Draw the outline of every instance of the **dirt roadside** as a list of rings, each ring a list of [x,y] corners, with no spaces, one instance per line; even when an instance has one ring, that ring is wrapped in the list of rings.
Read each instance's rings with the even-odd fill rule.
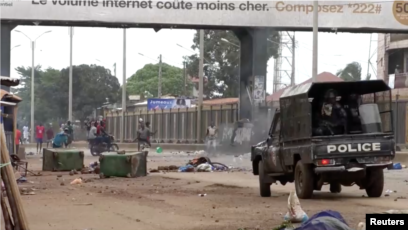
[[[77,175],[71,176],[67,173],[58,173],[44,172],[43,176],[26,178],[33,183],[25,183],[20,186],[36,189],[35,195],[23,196],[26,211],[32,230],[103,230],[116,229],[120,230],[149,229],[177,230],[175,229],[202,230],[251,228],[270,229],[282,222],[282,218],[286,211],[288,192],[293,189],[293,185],[282,186],[273,184],[273,198],[262,198],[258,196],[257,179],[250,172],[218,173],[159,173],[151,174],[147,177],[130,179],[124,178],[98,179],[98,175]],[[330,209],[339,211],[353,228],[358,222],[364,221],[365,213],[369,213],[393,209],[400,209],[408,207],[408,199],[394,201],[397,196],[408,196],[407,170],[400,171],[386,171],[386,184],[385,189],[396,190],[396,194],[376,199],[362,197],[366,193],[355,187],[344,188],[342,194],[331,194],[326,191],[316,193],[314,200],[301,200],[302,207],[310,216],[319,211]],[[180,165],[185,163],[185,157],[156,157],[149,163],[149,167],[173,164]],[[68,185],[77,176],[82,176],[91,181],[79,186]],[[40,171],[41,163],[39,158],[29,158],[30,168]],[[96,159],[87,157],[86,164]],[[205,197],[197,196],[206,193]],[[60,185],[63,180],[65,185]]]

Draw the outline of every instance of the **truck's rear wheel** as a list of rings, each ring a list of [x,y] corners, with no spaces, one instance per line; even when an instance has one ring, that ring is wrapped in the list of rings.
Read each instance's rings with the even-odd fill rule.
[[[271,195],[271,187],[270,189],[271,183],[265,183],[265,175],[263,167],[263,162],[261,161],[258,162],[259,181],[259,185],[260,193],[261,197],[270,197]]]
[[[304,199],[309,199],[312,197],[314,188],[314,175],[312,167],[312,165],[308,164],[304,164],[300,161],[298,161],[296,165],[295,172],[295,183],[296,193],[299,198]]]
[[[382,168],[370,168],[372,169],[368,169],[367,174],[366,180],[368,180],[368,185],[365,190],[366,190],[367,195],[370,197],[380,197],[382,194],[384,186],[384,173]]]
[[[330,186],[330,192],[333,193],[340,193],[342,189],[341,184],[339,183],[331,183]]]

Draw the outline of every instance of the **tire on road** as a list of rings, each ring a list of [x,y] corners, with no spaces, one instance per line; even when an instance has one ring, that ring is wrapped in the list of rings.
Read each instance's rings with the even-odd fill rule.
[[[330,186],[330,192],[333,193],[341,193],[342,189],[341,184],[339,183],[331,183]]]
[[[369,197],[380,197],[382,194],[384,186],[384,173],[382,168],[371,168],[367,173],[367,177],[366,179],[371,183],[367,183],[369,184],[365,189],[368,196]]]
[[[314,181],[315,179],[313,171],[312,165],[308,164],[304,164],[300,161],[298,161],[296,165],[295,172],[295,187],[297,196],[301,199],[309,199],[312,197],[314,189]]]
[[[270,197],[271,195],[271,187],[270,189],[271,183],[265,183],[265,175],[263,167],[263,162],[261,161],[258,162],[259,181],[260,196],[263,197]]]

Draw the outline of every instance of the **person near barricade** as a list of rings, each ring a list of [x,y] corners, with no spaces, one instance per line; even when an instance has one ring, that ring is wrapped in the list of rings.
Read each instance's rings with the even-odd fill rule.
[[[47,148],[54,138],[54,132],[52,128],[52,125],[50,124],[49,123],[48,128],[46,132],[47,140]]]
[[[18,154],[19,147],[20,143],[23,143],[21,136],[21,132],[18,128],[18,124],[17,127],[15,134],[15,141],[16,149],[15,153]]]
[[[63,148],[65,146],[66,148],[68,141],[68,132],[69,132],[68,128],[65,128],[64,130],[56,135],[53,140],[52,145],[53,148]]]
[[[151,147],[151,145],[148,137],[150,136],[150,129],[146,128],[144,124],[142,122],[140,125],[139,123],[139,128],[137,132],[137,136],[134,140],[134,141],[138,141],[138,151],[140,151],[140,147],[142,143],[144,143],[148,144],[149,147]]]
[[[150,137],[151,137],[156,134],[157,130],[153,132],[151,132],[150,123],[148,120],[145,124],[145,128],[147,133],[147,142],[150,147],[151,145]]]
[[[74,137],[74,133],[73,124],[72,126],[71,121],[67,121],[67,124],[65,128],[68,130],[68,140],[66,146],[67,148],[72,142]]]
[[[211,121],[210,126],[207,127],[206,135],[207,141],[207,149],[210,153],[212,147],[215,152],[216,150],[216,136],[218,132],[218,130],[216,126],[215,126],[213,121],[212,123]]]
[[[43,125],[41,124],[43,123],[39,123],[36,127],[36,134],[37,150],[37,154],[39,154],[41,152],[43,140],[43,136],[45,129]]]
[[[236,133],[239,128],[243,128],[245,123],[249,123],[250,122],[249,119],[244,118],[244,119],[239,120],[235,122],[234,127],[234,129],[232,133],[231,140],[231,145],[234,145],[235,143],[235,141]]]

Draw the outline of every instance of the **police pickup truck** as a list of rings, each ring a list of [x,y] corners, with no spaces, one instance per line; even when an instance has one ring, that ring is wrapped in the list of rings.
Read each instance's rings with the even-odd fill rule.
[[[288,182],[295,182],[296,193],[300,199],[308,199],[312,197],[314,190],[320,191],[323,185],[329,185],[331,193],[340,193],[343,186],[349,186],[356,185],[365,190],[369,197],[380,197],[383,191],[384,183],[383,169],[391,165],[395,155],[395,143],[393,133],[391,102],[391,91],[387,84],[381,80],[369,81],[322,83],[309,83],[287,88],[280,97],[279,106],[274,115],[267,139],[251,147],[251,157],[253,173],[259,177],[260,196],[265,197],[271,196],[271,184],[279,181],[283,186]]]

